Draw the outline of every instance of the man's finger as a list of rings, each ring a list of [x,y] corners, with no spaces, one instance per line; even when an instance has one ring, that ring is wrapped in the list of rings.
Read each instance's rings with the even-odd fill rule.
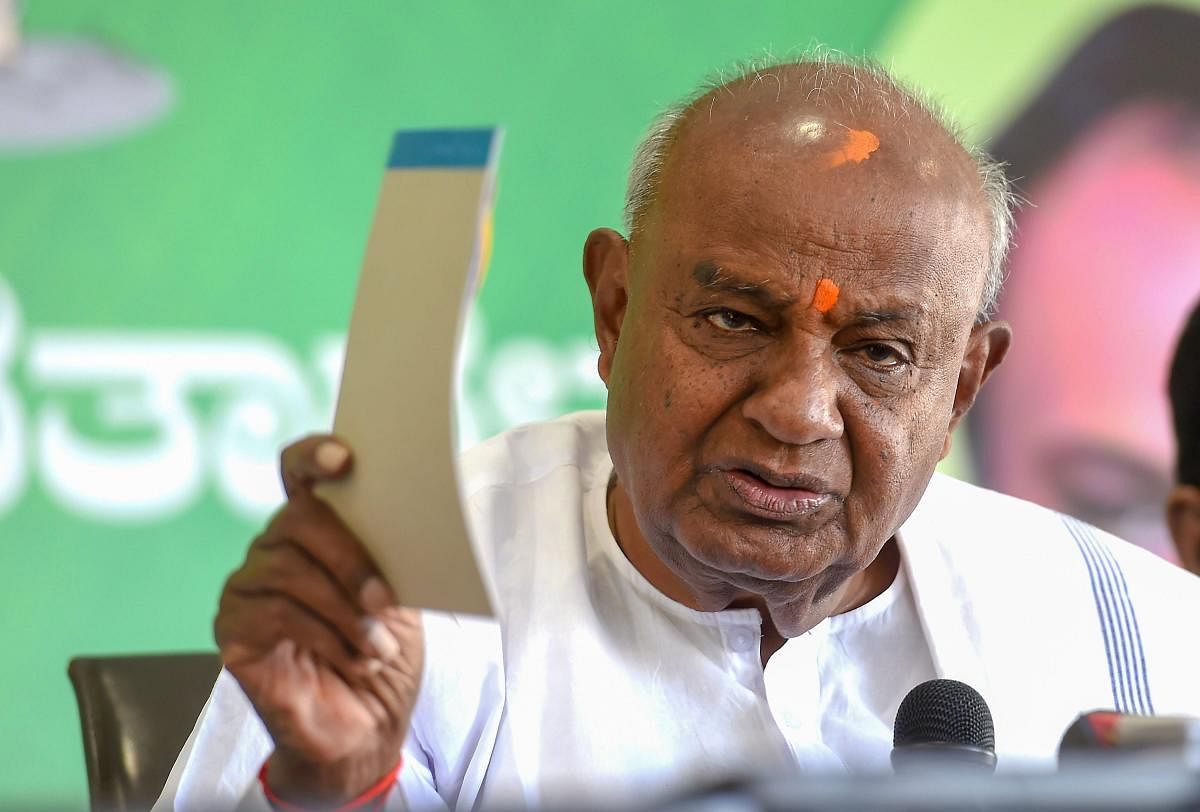
[[[310,489],[315,482],[338,478],[348,473],[352,461],[350,449],[339,439],[331,435],[318,434],[308,436],[285,447],[281,454],[281,477],[285,491],[289,498],[299,491]]]
[[[283,639],[293,641],[297,647],[313,652],[331,665],[345,678],[360,680],[369,674],[379,672],[384,664],[373,658],[356,655],[343,637],[331,626],[311,613],[303,606],[282,593],[242,594],[227,591],[222,601],[224,605],[214,624],[214,635],[226,666],[235,672],[239,667],[268,656]]]
[[[367,619],[361,609],[331,577],[324,567],[292,541],[282,540],[261,543],[252,547],[245,566],[229,578],[226,588],[238,595],[274,593],[284,594],[333,627],[358,651],[372,657],[387,657],[389,653],[374,646],[365,623]]]
[[[369,554],[360,542],[326,503],[303,491],[298,491],[287,507],[277,515],[258,544],[271,543],[277,540],[287,540],[300,548],[328,572],[352,600],[366,613],[375,613],[395,603],[395,598],[383,580]]]

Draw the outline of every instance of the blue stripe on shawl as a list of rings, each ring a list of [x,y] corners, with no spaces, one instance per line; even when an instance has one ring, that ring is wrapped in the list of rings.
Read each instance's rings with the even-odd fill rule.
[[[1137,692],[1139,711],[1144,714],[1153,714],[1154,710],[1150,694],[1144,651],[1137,618],[1124,573],[1109,548],[1096,537],[1092,528],[1085,525],[1086,532],[1101,555],[1111,576],[1115,594],[1122,613],[1126,634],[1129,640],[1129,666],[1134,678],[1134,686]]]
[[[1118,696],[1118,682],[1113,657],[1113,643],[1111,636],[1107,607],[1102,601],[1100,589],[1097,582],[1096,568],[1081,539],[1077,534],[1070,519],[1063,517],[1064,523],[1074,539],[1086,564],[1095,602],[1097,615],[1100,623],[1113,695],[1113,708],[1121,711],[1123,702]]]
[[[1115,710],[1123,713],[1154,714],[1139,624],[1123,570],[1107,546],[1098,539],[1092,527],[1070,517],[1063,516],[1062,520],[1073,538],[1087,567],[1103,638]]]

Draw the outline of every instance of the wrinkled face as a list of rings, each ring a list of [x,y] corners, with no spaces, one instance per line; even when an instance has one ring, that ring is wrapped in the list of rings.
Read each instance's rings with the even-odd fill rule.
[[[658,556],[700,592],[763,596],[781,630],[833,598],[849,577],[866,567],[915,506],[941,456],[954,418],[956,389],[982,288],[988,241],[985,217],[977,201],[963,202],[956,157],[891,147],[887,133],[870,159],[831,167],[819,146],[801,151],[771,127],[725,134],[700,127],[681,136],[666,171],[652,216],[631,248],[628,301],[609,375],[609,448],[643,534]],[[836,303],[827,311],[829,286],[837,285]],[[928,176],[940,160],[940,176]]]

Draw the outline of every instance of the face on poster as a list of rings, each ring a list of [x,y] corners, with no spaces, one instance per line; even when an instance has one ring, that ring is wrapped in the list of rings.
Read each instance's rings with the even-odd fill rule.
[[[1016,340],[1005,364],[986,390],[973,426],[981,477],[989,486],[1068,512],[1168,558],[1174,557],[1164,522],[1164,501],[1172,480],[1174,447],[1165,392],[1170,354],[1186,316],[1200,295],[1200,99],[1181,92],[1166,63],[1196,58],[1168,49],[1153,29],[1166,25],[1200,29],[1200,17],[1191,13],[1139,10],[1116,19],[1085,43],[1048,84],[1041,99],[1000,140],[998,153],[1012,161],[1027,204],[1018,215],[1016,238],[1000,315],[1012,322]],[[1091,56],[1103,48],[1141,81],[1117,88],[1090,70]],[[1115,56],[1108,37],[1114,32],[1127,34]],[[1077,114],[1077,121],[1046,122],[1048,108],[1062,118]]]

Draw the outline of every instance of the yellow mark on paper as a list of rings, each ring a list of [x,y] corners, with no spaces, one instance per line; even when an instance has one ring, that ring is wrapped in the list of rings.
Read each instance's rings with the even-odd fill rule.
[[[494,211],[489,207],[482,219],[479,238],[479,260],[478,275],[475,285],[477,291],[482,285],[489,269],[493,250],[494,232]]]

